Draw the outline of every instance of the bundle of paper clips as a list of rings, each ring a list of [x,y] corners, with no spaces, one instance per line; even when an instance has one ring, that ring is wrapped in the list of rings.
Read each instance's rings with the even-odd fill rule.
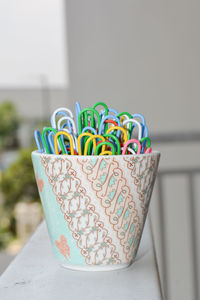
[[[75,120],[72,112],[66,108],[59,108],[55,110],[50,119],[51,127],[45,127],[41,133],[37,129],[34,134],[39,153],[63,155],[123,155],[127,154],[131,155],[136,154],[144,154],[152,152],[151,141],[148,135],[148,129],[146,125],[145,118],[140,114],[131,114],[127,112],[123,112],[119,113],[115,110],[108,107],[105,103],[101,102],[96,103],[93,107],[81,109],[80,105],[77,101],[75,107],[76,116],[76,120]],[[99,111],[98,107],[104,108]]]

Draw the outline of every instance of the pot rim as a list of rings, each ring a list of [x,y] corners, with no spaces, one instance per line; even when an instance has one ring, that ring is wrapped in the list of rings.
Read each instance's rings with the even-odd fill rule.
[[[62,157],[79,158],[98,158],[107,157],[105,158],[112,157],[116,158],[123,157],[136,157],[155,156],[159,156],[162,154],[159,151],[155,150],[152,151],[152,153],[143,154],[139,154],[123,155],[102,155],[104,156],[96,155],[63,155],[53,154],[41,153],[37,150],[33,150],[35,151],[32,151],[31,155],[36,156],[58,157]]]

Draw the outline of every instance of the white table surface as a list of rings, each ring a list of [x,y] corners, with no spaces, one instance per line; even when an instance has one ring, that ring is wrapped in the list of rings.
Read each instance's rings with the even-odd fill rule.
[[[3,300],[47,300],[69,299],[71,300],[82,299],[93,300],[97,299],[108,300],[126,300],[130,299],[137,300],[154,300],[161,299],[158,276],[155,263],[152,243],[149,226],[149,222],[146,223],[138,254],[136,260],[131,267],[119,271],[101,272],[84,272],[68,270],[59,266],[54,259],[45,223],[43,222],[26,245],[2,275],[0,279],[0,299]]]

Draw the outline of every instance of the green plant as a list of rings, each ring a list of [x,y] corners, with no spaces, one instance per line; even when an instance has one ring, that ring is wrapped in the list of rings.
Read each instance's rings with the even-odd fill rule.
[[[13,210],[16,203],[22,200],[31,201],[39,201],[39,197],[36,183],[32,165],[31,157],[31,153],[32,149],[24,149],[19,151],[19,155],[17,160],[12,164],[8,168],[8,169],[3,172],[1,181],[0,185],[3,195],[4,201],[4,205],[5,209]]]
[[[11,223],[13,222],[13,218],[12,221],[8,215],[8,212],[5,212],[2,208],[1,210],[0,227],[0,249],[2,249],[6,247],[14,237],[14,234],[12,230],[10,229],[12,228]]]
[[[13,103],[8,101],[6,101],[0,104],[0,149],[1,149],[6,146],[11,146],[15,144],[16,144],[16,132],[18,128],[19,124],[19,120],[15,107]]]
[[[14,215],[14,209],[17,202],[22,201],[27,201],[32,202],[39,201],[39,196],[32,165],[31,157],[31,153],[32,149],[24,149],[19,151],[18,159],[13,163],[2,173],[0,181],[0,186],[3,197],[3,203],[1,203],[0,212],[0,249],[7,247],[12,240],[16,237],[16,221]]]

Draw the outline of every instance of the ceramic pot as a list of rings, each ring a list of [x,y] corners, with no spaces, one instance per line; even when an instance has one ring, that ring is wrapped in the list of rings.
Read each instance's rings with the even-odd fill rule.
[[[93,156],[79,156],[44,154],[35,151],[31,153],[36,179],[51,242],[55,256],[62,265],[71,269],[100,271],[111,270],[123,268],[129,265],[133,262],[137,252],[141,237],[147,213],[159,162],[160,154],[155,151],[149,154],[133,155]]]

